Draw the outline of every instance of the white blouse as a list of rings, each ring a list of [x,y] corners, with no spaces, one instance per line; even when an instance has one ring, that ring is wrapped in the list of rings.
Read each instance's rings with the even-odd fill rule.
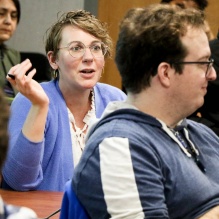
[[[84,149],[85,143],[85,135],[89,125],[90,121],[96,118],[95,107],[94,97],[94,93],[92,89],[91,93],[92,97],[91,98],[91,110],[88,111],[83,120],[84,124],[85,123],[83,128],[82,129],[78,128],[75,122],[74,116],[73,115],[69,109],[67,107],[69,119],[70,125],[71,138],[72,142],[73,159],[75,168],[79,161],[81,156]]]

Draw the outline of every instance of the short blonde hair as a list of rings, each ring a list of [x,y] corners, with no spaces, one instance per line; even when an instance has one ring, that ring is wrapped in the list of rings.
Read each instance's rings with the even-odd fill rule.
[[[58,20],[52,27],[47,30],[48,36],[46,40],[46,42],[45,49],[47,54],[49,51],[53,51],[54,58],[55,57],[57,57],[58,50],[61,39],[61,35],[62,31],[65,26],[70,25],[76,26],[87,32],[97,38],[101,40],[108,48],[107,52],[105,57],[111,57],[112,44],[112,40],[109,35],[108,33],[107,24],[104,22],[102,22],[89,12],[84,10],[75,10],[77,11],[72,11],[64,13],[61,16]]]

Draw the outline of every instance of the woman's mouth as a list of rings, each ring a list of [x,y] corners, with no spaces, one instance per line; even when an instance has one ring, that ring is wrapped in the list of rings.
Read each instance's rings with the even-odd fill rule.
[[[81,70],[80,72],[85,74],[89,74],[94,72],[94,70],[92,69],[83,69],[85,70]]]

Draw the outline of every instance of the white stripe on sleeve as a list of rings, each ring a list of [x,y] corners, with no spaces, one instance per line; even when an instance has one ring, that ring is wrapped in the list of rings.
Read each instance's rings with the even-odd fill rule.
[[[104,139],[102,143],[99,146],[100,157],[100,161],[101,177],[104,195],[105,200],[107,205],[107,209],[112,219],[120,218],[133,219],[143,219],[144,215],[140,200],[138,191],[135,179],[135,175],[133,169],[131,156],[129,148],[129,142],[127,138],[112,137]]]

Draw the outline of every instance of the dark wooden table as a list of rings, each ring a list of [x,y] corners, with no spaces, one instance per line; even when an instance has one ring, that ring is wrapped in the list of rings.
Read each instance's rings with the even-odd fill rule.
[[[56,211],[61,208],[61,205],[63,194],[62,192],[58,192],[40,191],[32,191],[24,192],[12,191],[4,190],[0,189],[0,194],[5,202],[9,204],[28,207],[34,210],[39,218],[46,218],[50,215]],[[57,213],[57,214],[51,217],[51,219],[58,219],[60,214],[61,213]]]

